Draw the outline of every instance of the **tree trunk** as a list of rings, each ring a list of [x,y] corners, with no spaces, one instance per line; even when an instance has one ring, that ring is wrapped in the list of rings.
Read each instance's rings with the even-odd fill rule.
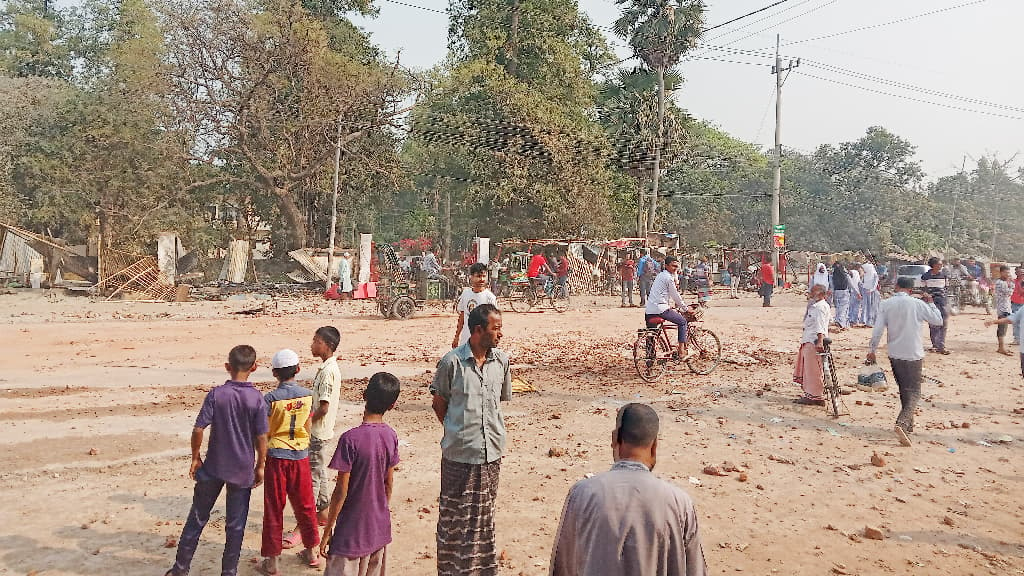
[[[635,233],[637,237],[644,237],[644,224],[646,216],[646,207],[644,201],[644,194],[645,184],[639,175],[636,180],[637,194],[636,216],[635,223],[636,224]]]
[[[654,231],[657,205],[659,193],[660,175],[661,151],[663,144],[663,132],[665,101],[665,70],[664,66],[659,66],[657,70],[658,90],[657,136],[655,150],[655,154],[652,177],[653,181],[652,186],[652,191],[646,229],[649,231]]]
[[[519,0],[512,0],[510,31],[508,42],[508,47],[506,53],[506,71],[511,77],[516,77],[518,72],[519,46],[518,37],[520,10],[520,5]]]
[[[287,228],[285,231],[286,249],[290,251],[305,247],[307,236],[307,229],[305,219],[290,189],[277,187],[273,191],[278,200],[278,207]]]

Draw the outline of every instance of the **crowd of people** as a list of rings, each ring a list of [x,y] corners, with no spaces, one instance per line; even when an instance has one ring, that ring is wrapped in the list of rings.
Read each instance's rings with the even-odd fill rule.
[[[883,267],[875,265],[874,258],[869,255],[864,262],[833,262],[831,269],[824,263],[818,264],[810,282],[809,301],[803,320],[803,331],[794,368],[794,383],[802,388],[802,395],[793,402],[804,405],[825,406],[822,356],[831,326],[836,326],[839,332],[858,326],[872,328],[866,359],[869,364],[877,363],[876,352],[883,335],[887,336],[887,352],[892,374],[899,391],[901,409],[893,429],[901,445],[912,446],[910,436],[914,428],[914,413],[920,401],[923,363],[925,352],[920,330],[923,323],[929,326],[930,352],[943,355],[952,353],[945,345],[950,316],[949,290],[951,277],[978,279],[984,277],[981,267],[973,260],[965,267],[957,258],[948,264],[934,256],[927,261],[927,270],[918,278],[902,275],[897,277],[894,296],[880,300],[879,281],[887,273]],[[1017,344],[1024,315],[1024,265],[1017,267],[1016,277],[1012,279],[1010,266],[1001,265],[993,290],[997,319],[986,321],[986,326],[997,325],[997,354],[1012,355],[1004,343],[1008,324],[1014,327],[1013,344]],[[858,382],[858,388],[869,390],[885,390],[884,380]],[[1021,356],[1021,372],[1024,377],[1024,351]]]
[[[192,430],[190,477],[194,482],[193,501],[179,540],[175,561],[165,576],[187,576],[202,532],[221,491],[228,493],[221,575],[237,575],[252,490],[263,485],[264,498],[261,555],[256,571],[266,576],[282,574],[282,550],[301,545],[298,560],[307,567],[323,569],[326,576],[384,576],[387,571],[387,548],[392,542],[390,505],[395,468],[400,461],[397,433],[383,421],[400,396],[401,382],[389,372],[378,372],[370,378],[362,394],[365,403],[361,423],[340,436],[332,456],[327,448],[336,424],[341,380],[336,354],[341,335],[334,326],[317,329],[309,350],[321,363],[309,389],[295,381],[301,369],[298,355],[288,348],[275,353],[270,363],[278,387],[263,395],[248,379],[257,366],[255,349],[243,344],[230,350],[225,367],[230,379],[207,393]],[[494,516],[507,433],[501,404],[512,399],[510,358],[498,348],[502,335],[502,314],[495,305],[479,298],[486,289],[487,269],[481,265],[470,270],[476,303],[461,313],[452,350],[440,358],[431,384],[432,408],[442,429],[436,566],[439,576],[493,576],[499,568]],[[615,574],[702,576],[707,574],[693,502],[681,489],[650,474],[656,463],[659,422],[657,413],[647,405],[634,403],[620,407],[612,433],[612,469],[576,483],[566,499],[551,559],[551,573],[560,576]],[[289,532],[284,529],[285,502],[290,502],[298,526]],[[212,428],[205,458],[200,453],[206,428]],[[329,486],[328,468],[338,472],[333,491]]]
[[[309,352],[321,361],[308,388],[297,383],[301,361],[294,351],[284,348],[272,356],[271,367],[278,386],[262,395],[248,379],[257,366],[255,350],[243,344],[230,350],[225,367],[230,379],[207,393],[192,430],[189,476],[194,482],[193,499],[178,544],[175,562],[165,576],[187,576],[201,533],[222,490],[227,497],[222,575],[236,575],[252,490],[263,485],[264,505],[259,573],[270,576],[283,573],[282,551],[300,546],[299,561],[330,576],[383,576],[387,570],[387,548],[392,542],[390,503],[396,466],[400,463],[398,434],[383,420],[402,392],[400,380],[386,371],[373,374],[362,393],[364,407],[361,422],[340,436],[332,451],[342,381],[336,353],[342,333],[328,325],[314,333]],[[439,576],[487,576],[499,573],[494,517],[507,433],[502,407],[512,396],[510,359],[500,348],[503,318],[490,287],[491,269],[480,263],[469,267],[469,285],[460,296],[452,349],[439,360],[429,388],[433,411],[440,426],[440,487],[436,537],[436,568]],[[694,504],[685,491],[652,475],[657,461],[659,419],[652,407],[633,402],[619,408],[611,435],[612,469],[575,483],[566,497],[549,561],[552,576],[632,574],[704,576],[707,572]],[[797,404],[824,406],[822,356],[832,326],[841,331],[858,326],[872,327],[866,359],[873,363],[883,336],[887,336],[887,355],[902,403],[893,429],[900,444],[910,447],[916,409],[920,400],[924,350],[920,326],[930,325],[931,351],[946,355],[948,267],[934,257],[920,278],[898,277],[893,297],[881,300],[879,286],[885,270],[871,259],[815,266],[793,378],[803,391]],[[680,261],[671,255],[656,259],[646,251],[638,262],[620,261],[624,306],[631,306],[634,282],[648,322],[658,318],[678,326],[677,358],[686,359],[687,305],[678,289]],[[994,285],[997,315],[998,352],[1007,353],[1004,338],[1012,324],[1016,341],[1024,320],[1024,266],[1013,280],[1005,265]],[[776,279],[771,265],[763,261],[757,269],[764,306],[770,306]],[[539,251],[531,257],[529,278],[565,272]],[[703,259],[692,268],[699,300],[710,286],[711,269]],[[734,261],[723,269],[723,283],[729,284],[743,274]],[[285,503],[291,503],[296,527],[285,529]],[[207,429],[212,428],[205,457],[200,454]],[[329,469],[338,473],[332,488]]]

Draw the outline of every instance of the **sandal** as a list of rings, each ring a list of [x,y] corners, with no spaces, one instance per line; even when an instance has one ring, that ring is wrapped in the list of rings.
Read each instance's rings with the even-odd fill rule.
[[[296,529],[287,533],[282,540],[282,549],[291,549],[298,545],[301,541],[301,536]]]
[[[805,397],[801,397],[794,400],[793,401],[794,404],[811,406],[825,406],[825,400],[823,399],[818,400]]]

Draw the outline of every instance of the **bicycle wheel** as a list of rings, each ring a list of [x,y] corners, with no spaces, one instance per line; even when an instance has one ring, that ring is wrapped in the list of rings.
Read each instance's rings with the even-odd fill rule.
[[[570,307],[570,301],[568,291],[564,292],[560,289],[556,288],[550,298],[550,305],[559,313],[565,312]]]
[[[665,340],[659,336],[655,330],[640,330],[634,343],[633,350],[634,365],[638,375],[642,379],[647,382],[655,382],[663,375],[667,368],[668,359],[671,355],[671,351]]]
[[[835,373],[834,365],[830,353],[825,353],[822,357],[823,382],[825,391],[828,397],[832,408],[831,415],[837,418],[840,414],[841,392]]]
[[[527,296],[528,288],[517,286],[513,286],[510,291],[508,298],[509,307],[515,312],[524,313],[529,312],[532,306]]]
[[[688,347],[696,354],[686,362],[691,371],[700,375],[706,375],[711,373],[721,361],[721,345],[719,337],[709,330],[701,328],[693,328],[688,335]]]

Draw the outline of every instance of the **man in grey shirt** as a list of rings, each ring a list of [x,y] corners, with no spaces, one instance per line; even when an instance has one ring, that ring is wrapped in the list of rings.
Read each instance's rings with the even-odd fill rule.
[[[437,568],[439,576],[494,576],[498,569],[494,525],[494,512],[501,461],[506,441],[506,431],[499,402],[511,400],[511,380],[508,356],[496,348],[502,336],[501,313],[492,304],[480,304],[471,311],[468,318],[470,341],[449,352],[439,361],[430,391],[433,396],[433,410],[445,429],[442,441],[441,484],[437,530]]]
[[[921,335],[921,323],[926,322],[934,326],[941,326],[943,322],[942,314],[927,293],[919,299],[910,296],[914,286],[914,278],[900,277],[897,281],[896,294],[881,303],[870,342],[867,360],[868,364],[876,362],[876,351],[884,331],[888,329],[888,351],[893,374],[899,389],[901,405],[901,411],[896,421],[895,432],[902,446],[912,445],[907,434],[913,431],[915,410],[921,396],[921,381],[924,352]]]
[[[612,451],[615,462],[611,470],[580,481],[572,487],[566,499],[550,562],[550,576],[706,576],[708,572],[700,540],[697,517],[692,500],[682,489],[653,475],[656,459],[659,418],[650,406],[633,402],[619,409],[612,437]]]

